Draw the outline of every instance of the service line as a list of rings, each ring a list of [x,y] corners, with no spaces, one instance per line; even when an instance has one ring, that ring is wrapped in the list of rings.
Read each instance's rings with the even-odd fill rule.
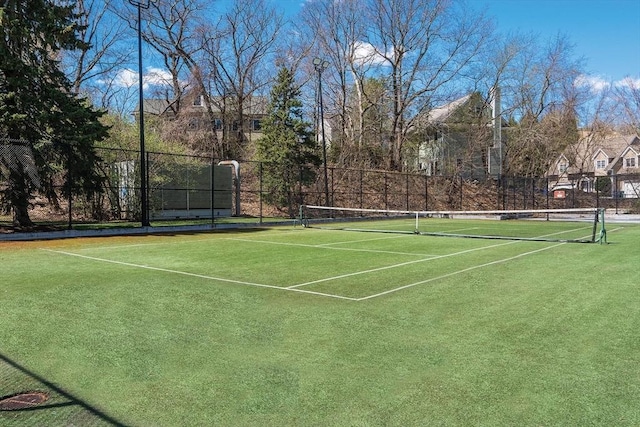
[[[299,289],[289,289],[284,287],[236,280],[210,276],[182,271],[125,262],[112,260],[63,251],[41,248],[41,250],[58,254],[86,259],[94,261],[103,262],[130,267],[156,271],[161,272],[182,275],[202,279],[228,283],[238,285],[257,287],[264,288],[293,291],[309,294],[340,299],[356,301],[356,298]]]

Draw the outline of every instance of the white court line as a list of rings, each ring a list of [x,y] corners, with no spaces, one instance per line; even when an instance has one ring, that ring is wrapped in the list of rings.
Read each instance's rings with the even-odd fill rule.
[[[395,255],[418,256],[425,256],[429,257],[437,255],[422,254],[411,252],[387,251],[356,248],[344,248],[327,246],[327,244],[318,245],[297,243],[279,242],[252,239],[230,238],[225,238],[225,240],[239,241],[243,242],[267,244],[285,246],[290,246],[311,248],[320,249],[343,251],[359,252],[388,254]],[[349,242],[340,242],[344,244]]]
[[[462,251],[448,254],[433,256],[417,260],[409,261],[397,264],[360,271],[326,278],[290,286],[286,289],[293,289],[314,284],[350,277],[358,275],[371,273],[405,266],[418,263],[440,259],[464,254],[476,251],[512,244],[518,243],[514,241],[509,242],[469,249]]]
[[[357,299],[355,298],[337,295],[299,289],[292,289],[271,285],[248,282],[229,279],[210,276],[187,272],[143,265],[88,256],[70,252],[47,249],[42,248],[41,250],[54,253],[102,262],[150,270],[181,275],[203,279],[216,281],[240,285],[291,291],[321,296],[354,301]]]
[[[566,242],[562,242],[554,245],[520,254],[510,257],[470,267],[420,281],[402,286],[382,292],[364,297],[358,298],[355,300],[361,301],[370,299],[400,291],[409,288],[456,275],[480,268],[505,262],[546,250],[562,245],[566,244]]]
[[[386,295],[405,289],[437,280],[449,277],[476,269],[509,261],[528,255],[533,254],[567,244],[567,242],[562,242],[547,247],[524,253],[503,259],[489,262],[449,273],[410,284],[402,286],[379,293],[355,299],[358,301],[366,300]],[[618,227],[610,231],[613,232],[618,231],[624,227]],[[541,237],[547,237],[556,234],[563,234],[561,233],[555,233]],[[581,227],[585,229],[590,227]],[[588,236],[582,237],[587,239]],[[520,243],[518,241],[512,243]]]
[[[388,236],[376,238],[365,239],[355,240],[336,242],[322,244],[316,245],[319,247],[338,245],[356,243],[384,240],[391,239],[406,238],[411,235],[403,234],[399,234],[401,235]]]
[[[503,259],[494,261],[460,270],[450,273],[399,287],[375,294],[364,297],[356,298],[301,289],[297,289],[296,286],[301,286],[305,284],[288,287],[282,287],[215,277],[181,271],[111,260],[68,252],[43,248],[41,250],[53,253],[76,257],[102,262],[144,269],[188,276],[202,279],[222,282],[245,286],[249,286],[295,292],[350,301],[363,301],[397,292],[401,290],[448,277],[483,267],[505,262],[566,244],[566,241],[558,244]],[[521,243],[518,241],[513,241],[464,251],[452,254],[439,256],[439,258],[461,254],[468,252],[516,243]],[[314,282],[309,282],[308,284],[326,281],[358,274],[362,274],[365,272],[357,272],[353,274],[324,279]],[[408,264],[430,260],[435,258],[428,258],[415,261],[403,264]],[[619,227],[608,231],[615,232],[625,227]],[[389,268],[394,268],[394,266],[380,268],[382,269]]]
[[[358,275],[391,269],[408,265],[460,255],[476,251],[498,247],[511,244],[520,243],[520,241],[507,241],[509,242],[500,243],[492,245],[480,247],[443,255],[439,255],[392,265],[345,274],[312,281],[287,287],[287,289],[293,289],[319,283],[351,277]],[[539,236],[540,237],[549,237],[555,235],[573,231],[577,231],[588,227],[581,227],[574,230],[551,233],[547,235]]]

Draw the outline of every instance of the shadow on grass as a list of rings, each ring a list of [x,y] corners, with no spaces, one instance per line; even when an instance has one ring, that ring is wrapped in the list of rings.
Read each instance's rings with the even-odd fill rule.
[[[75,396],[4,355],[0,352],[0,402],[8,403],[0,411],[0,425],[4,425],[3,420],[10,420],[16,426],[26,425],[68,426],[72,425],[91,426],[105,426],[126,427],[126,425],[93,406]],[[22,400],[28,403],[24,405],[19,404],[21,397],[29,393],[45,395],[47,399],[40,402],[28,402],[28,398]]]

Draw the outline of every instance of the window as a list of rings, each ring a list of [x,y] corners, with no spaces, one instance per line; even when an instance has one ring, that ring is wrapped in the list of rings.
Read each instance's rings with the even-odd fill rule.
[[[194,106],[202,106],[203,104],[203,99],[202,95],[199,95],[195,97],[193,103]]]
[[[215,119],[214,124],[215,130],[222,130],[222,125],[223,127],[222,120],[220,119]]]
[[[596,169],[605,169],[606,167],[606,160],[597,160],[596,163]]]
[[[628,168],[636,167],[636,158],[634,157],[630,157],[632,158],[626,158],[625,161],[625,166]]]
[[[258,131],[261,130],[261,120],[257,119],[253,119],[255,120],[252,120],[252,128],[254,131]]]
[[[560,173],[565,173],[568,168],[568,164],[563,162],[564,163],[560,163],[558,167]]]
[[[432,175],[436,175],[440,173],[439,168],[440,165],[439,165],[438,161],[434,161],[430,163],[430,174]]]

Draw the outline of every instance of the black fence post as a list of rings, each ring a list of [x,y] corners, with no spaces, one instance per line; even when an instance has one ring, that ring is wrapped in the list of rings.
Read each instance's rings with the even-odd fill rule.
[[[334,173],[335,169],[334,167],[331,167],[331,191],[330,202],[329,206],[333,206],[334,205],[335,185]]]
[[[464,180],[462,174],[459,175],[460,179],[460,202],[459,206],[460,210],[463,210],[463,194]]]
[[[386,170],[384,173],[384,187],[383,192],[384,190],[384,195],[385,209],[388,209],[388,178]]]
[[[259,162],[259,223],[262,224],[263,220],[263,161]]]
[[[615,209],[615,213],[618,214],[619,202],[620,192],[618,188],[618,177],[619,176],[615,175],[613,176],[614,186],[613,184],[614,191]]]
[[[360,199],[360,207],[361,209],[364,208],[364,201],[363,190],[364,170],[362,169],[360,169],[359,178],[359,189],[360,195],[359,193]]]
[[[216,220],[216,207],[215,203],[216,195],[216,181],[215,164],[215,160],[212,156],[210,161],[211,169],[211,226],[215,228]]]
[[[496,198],[497,196],[496,205],[496,209],[500,209],[501,207],[501,190],[502,186],[501,184],[502,178],[499,174],[496,180]]]
[[[549,209],[549,205],[550,201],[549,196],[549,179],[547,176],[546,181],[546,191],[545,189],[546,197],[546,209]]]
[[[409,210],[410,208],[409,188],[409,174],[408,172],[405,174],[406,178],[406,210]]]
[[[425,180],[425,211],[428,211],[428,186],[429,176],[425,174],[424,176]]]
[[[149,163],[150,156],[150,152],[144,152],[145,160],[145,180],[144,184],[145,188],[144,194],[145,202],[144,207],[146,211],[145,212],[143,218],[143,226],[150,226],[149,219],[149,215],[150,211],[149,206],[149,187],[150,189],[149,181],[150,161]]]
[[[67,142],[67,185],[68,213],[68,225],[67,227],[70,231],[72,228],[72,224],[73,220],[72,211],[73,207],[72,202],[72,184],[73,180],[72,171],[72,153],[71,144]]]
[[[299,164],[299,176],[298,189],[299,193],[298,198],[299,202],[299,206],[304,205],[304,198],[302,185],[303,179],[303,173],[304,175],[303,166]]]
[[[531,187],[530,185],[531,191],[531,208],[534,209],[535,209],[536,204],[535,202],[535,198],[536,194],[535,193],[536,185],[535,178],[533,177],[530,178],[531,183]]]

